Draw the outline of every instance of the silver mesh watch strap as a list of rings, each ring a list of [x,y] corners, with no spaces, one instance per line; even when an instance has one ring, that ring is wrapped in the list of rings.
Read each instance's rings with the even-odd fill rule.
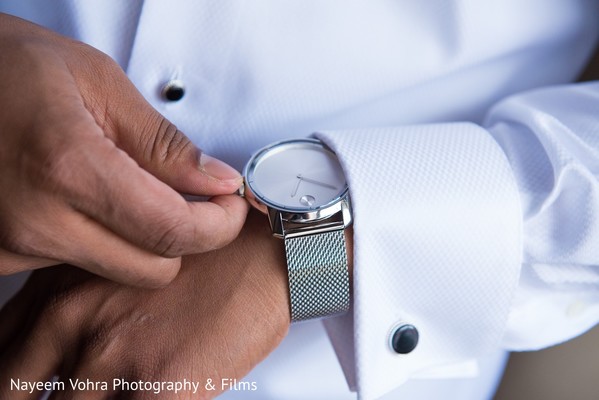
[[[285,245],[288,268],[290,293],[291,313],[291,321],[297,321],[321,317],[348,311],[350,302],[349,285],[349,276],[345,243],[344,230],[336,230],[329,232],[302,236],[285,239]]]

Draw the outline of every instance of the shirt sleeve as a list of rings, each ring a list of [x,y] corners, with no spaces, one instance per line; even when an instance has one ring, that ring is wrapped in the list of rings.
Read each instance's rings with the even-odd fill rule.
[[[378,398],[411,378],[462,376],[473,372],[467,362],[496,349],[536,349],[565,341],[588,330],[599,321],[599,233],[599,186],[596,175],[599,171],[599,83],[548,88],[510,97],[492,108],[482,126],[469,123],[452,123],[322,132],[315,134],[337,152],[346,174],[352,199],[354,219],[354,275],[352,312],[324,322],[349,384],[363,399]],[[396,327],[408,323],[416,326],[421,336],[417,348],[409,354],[395,354],[388,343]]]
[[[533,350],[560,343],[583,333],[599,322],[599,83],[595,82],[537,90],[507,99],[492,109],[484,124],[506,153],[516,177],[521,197],[523,221],[523,261],[520,281],[509,317],[503,344],[509,350]]]

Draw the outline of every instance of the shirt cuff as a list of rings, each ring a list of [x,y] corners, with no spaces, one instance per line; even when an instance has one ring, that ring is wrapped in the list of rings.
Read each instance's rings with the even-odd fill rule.
[[[352,310],[350,314],[324,322],[349,384],[364,399],[378,398],[411,378],[427,375],[439,377],[433,370],[442,367],[447,371],[444,376],[455,376],[455,370],[446,366],[478,357],[498,347],[504,332],[512,299],[518,284],[522,251],[522,217],[517,186],[505,154],[486,130],[471,123],[448,123],[390,128],[324,132],[315,134],[336,152],[345,171],[353,207],[354,231],[354,275]],[[413,324],[421,336],[418,346],[409,354],[396,354],[388,344],[394,328],[403,323]]]

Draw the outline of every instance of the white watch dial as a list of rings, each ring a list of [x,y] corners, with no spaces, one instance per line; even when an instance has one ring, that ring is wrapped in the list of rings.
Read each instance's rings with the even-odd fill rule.
[[[332,203],[340,197],[347,189],[343,171],[334,153],[325,147],[317,140],[306,139],[283,142],[261,151],[250,161],[250,165],[246,173],[246,179],[253,193],[264,202],[278,208],[298,210],[315,210]]]

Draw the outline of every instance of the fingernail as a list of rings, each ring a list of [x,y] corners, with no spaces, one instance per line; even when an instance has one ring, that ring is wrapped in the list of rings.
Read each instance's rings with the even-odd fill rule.
[[[241,176],[239,172],[224,162],[220,160],[203,153],[202,153],[200,157],[199,164],[199,169],[208,176],[217,180],[224,181],[241,181]]]

